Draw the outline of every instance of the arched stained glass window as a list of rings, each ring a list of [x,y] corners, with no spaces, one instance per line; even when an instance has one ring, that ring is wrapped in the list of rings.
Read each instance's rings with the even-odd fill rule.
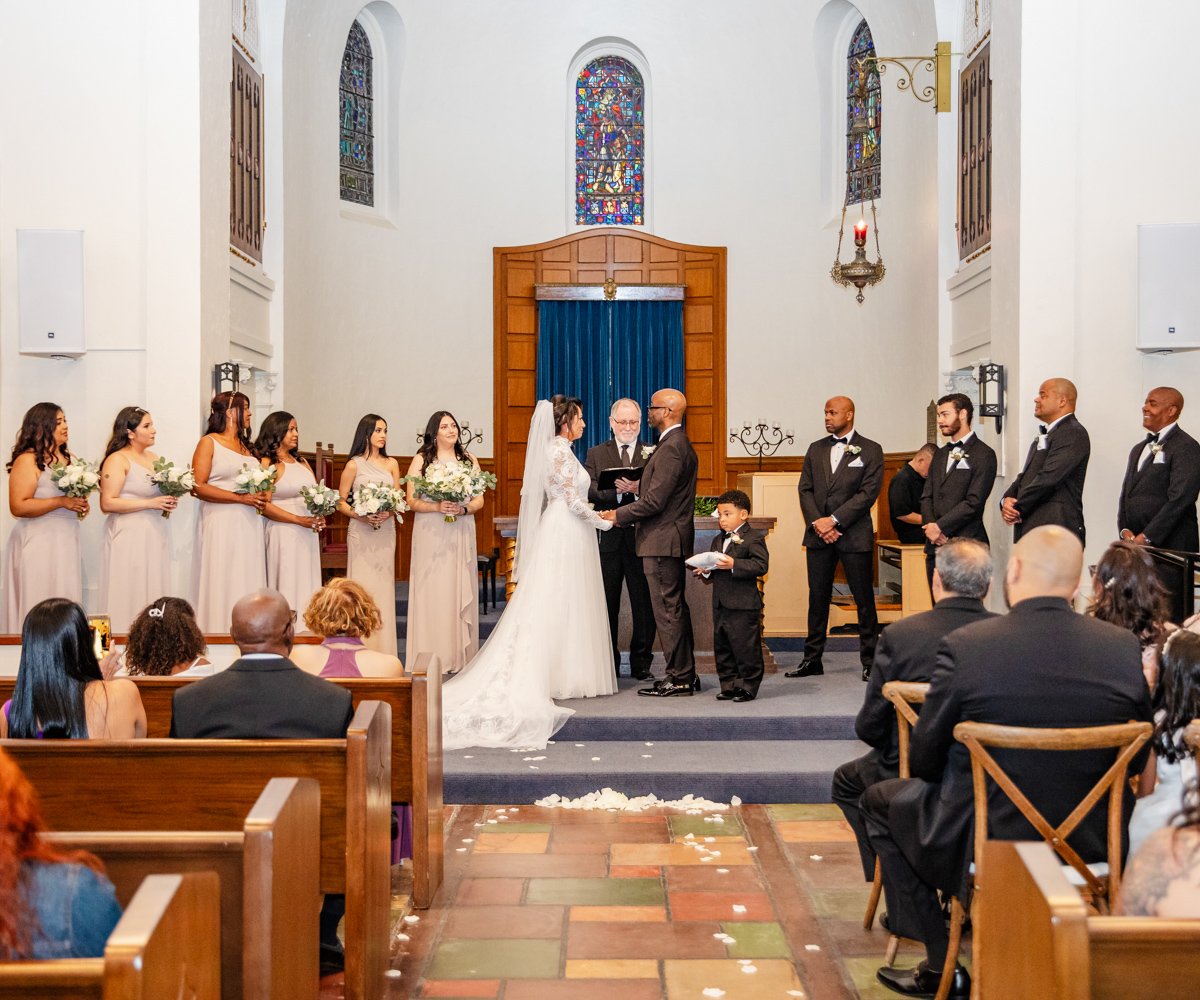
[[[339,89],[340,165],[340,198],[345,201],[368,206],[374,206],[373,97],[372,64],[372,49],[366,33],[359,22],[355,20],[348,35],[342,60]]]
[[[864,18],[855,30],[849,46],[847,60],[847,204],[856,204],[870,197],[880,198],[881,193],[881,90],[877,64],[874,62],[875,48],[869,26]],[[852,128],[855,117],[860,115],[866,118],[869,128],[861,138],[855,137]],[[860,84],[860,73],[864,75],[865,95]]]
[[[576,224],[643,225],[645,212],[644,123],[645,95],[641,74],[628,60],[615,56],[603,56],[588,63],[579,74],[576,85]]]

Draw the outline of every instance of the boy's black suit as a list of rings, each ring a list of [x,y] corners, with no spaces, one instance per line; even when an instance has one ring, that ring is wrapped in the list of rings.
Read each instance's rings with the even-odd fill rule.
[[[732,540],[726,547],[726,534],[719,531],[710,547],[711,551],[723,551],[735,561],[730,570],[713,569],[707,581],[712,585],[715,662],[722,692],[731,692],[740,688],[752,696],[756,695],[764,673],[761,639],[762,599],[757,580],[768,571],[769,557],[766,542],[766,531],[745,525],[730,534],[741,542]]]

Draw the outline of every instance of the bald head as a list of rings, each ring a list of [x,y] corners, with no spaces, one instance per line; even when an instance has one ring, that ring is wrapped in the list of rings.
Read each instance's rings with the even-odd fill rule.
[[[1034,402],[1034,414],[1040,421],[1051,423],[1076,409],[1077,399],[1077,391],[1075,386],[1070,380],[1060,377],[1046,379],[1041,385]]]
[[[1059,525],[1045,525],[1028,531],[1014,547],[1008,563],[1005,584],[1006,597],[1010,606],[1032,597],[1059,597],[1071,601],[1078,589],[1083,563],[1083,548],[1077,536]]]
[[[1157,387],[1149,392],[1142,407],[1143,425],[1147,430],[1156,433],[1179,419],[1184,403],[1183,395],[1174,387]]]
[[[825,428],[827,433],[834,434],[841,436],[852,430],[854,425],[855,409],[853,401],[848,396],[836,396],[831,398],[825,403],[824,412]]]
[[[682,423],[687,406],[687,401],[683,393],[674,389],[666,388],[659,390],[653,394],[647,415],[648,423],[656,430],[661,431]]]
[[[292,611],[283,595],[272,589],[260,589],[241,598],[232,608],[230,633],[242,653],[267,652],[287,656],[292,646]]]

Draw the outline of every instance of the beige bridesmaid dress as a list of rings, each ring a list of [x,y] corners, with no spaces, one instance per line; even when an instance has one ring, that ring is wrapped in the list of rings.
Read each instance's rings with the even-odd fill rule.
[[[266,524],[266,567],[267,585],[283,594],[291,608],[297,612],[297,631],[304,631],[303,613],[313,595],[321,586],[319,535],[307,527],[268,520]],[[300,493],[300,489],[315,485],[315,476],[306,464],[296,462],[276,464],[281,473],[271,503],[287,512],[304,517],[310,516]]]
[[[106,516],[100,587],[100,612],[109,615],[113,632],[126,633],[135,617],[152,601],[171,594],[170,565],[169,522],[157,508],[124,513],[111,513]],[[161,495],[150,478],[150,470],[131,460],[120,495],[121,499],[153,499]]]
[[[390,517],[376,530],[369,523],[356,519],[350,519],[347,535],[347,577],[356,581],[370,594],[379,608],[382,621],[382,629],[365,638],[365,645],[369,648],[397,656],[395,565],[396,521]],[[356,472],[353,490],[370,481],[393,487],[394,481],[390,470],[370,464],[363,456],[353,458]]]

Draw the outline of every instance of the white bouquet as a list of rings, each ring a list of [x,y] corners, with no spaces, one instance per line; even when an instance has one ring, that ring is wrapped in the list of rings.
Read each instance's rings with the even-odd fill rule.
[[[353,496],[352,508],[355,514],[361,517],[382,513],[394,513],[398,521],[402,521],[401,513],[409,509],[404,492],[382,483],[367,482],[354,491]],[[379,530],[381,524],[372,524],[373,530]]]
[[[452,502],[466,505],[474,498],[480,496],[488,489],[495,489],[497,482],[496,475],[478,470],[470,461],[445,464],[438,462],[430,463],[423,476],[407,476],[405,481],[411,483],[421,496],[433,502]],[[444,522],[453,523],[456,519],[456,515],[444,515]]]
[[[300,487],[299,494],[309,514],[315,517],[327,517],[336,512],[341,494],[326,485],[323,479],[318,483],[311,486]]]
[[[244,464],[235,479],[235,488],[233,492],[240,494],[250,494],[273,493],[277,472],[276,468],[273,464],[266,468]],[[264,510],[260,509],[258,514],[265,516]]]
[[[190,493],[195,485],[194,475],[190,466],[181,467],[161,456],[153,463],[153,472],[149,477],[161,494],[176,498]],[[171,512],[163,510],[162,518],[169,518]]]
[[[99,487],[99,473],[96,465],[79,458],[74,458],[67,462],[62,462],[52,465],[51,479],[63,494],[72,498],[85,498]],[[87,515],[78,512],[77,516],[80,521]]]

